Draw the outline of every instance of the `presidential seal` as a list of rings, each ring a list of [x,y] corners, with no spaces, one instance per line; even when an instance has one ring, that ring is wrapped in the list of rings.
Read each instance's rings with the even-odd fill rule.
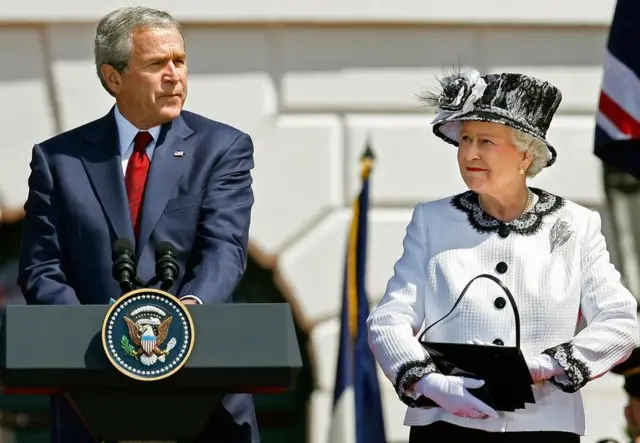
[[[186,362],[190,355],[194,341],[194,331],[193,322],[187,309],[175,296],[160,290],[144,288],[132,291],[122,296],[112,304],[105,317],[102,328],[102,340],[106,355],[115,368],[128,377],[143,381],[154,381],[169,377],[178,371]]]

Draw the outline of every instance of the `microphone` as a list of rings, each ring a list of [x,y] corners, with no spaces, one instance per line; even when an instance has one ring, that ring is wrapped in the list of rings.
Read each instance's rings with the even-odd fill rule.
[[[171,288],[178,277],[179,273],[179,266],[177,260],[178,255],[176,249],[172,243],[164,241],[157,245],[155,253],[156,267],[155,271],[157,280],[161,283],[160,290],[168,291]]]
[[[134,289],[134,285],[137,281],[136,272],[136,268],[133,257],[134,255],[133,245],[127,238],[119,238],[114,243],[112,247],[112,259],[113,263],[112,270],[112,275],[118,282],[123,293],[129,292]]]

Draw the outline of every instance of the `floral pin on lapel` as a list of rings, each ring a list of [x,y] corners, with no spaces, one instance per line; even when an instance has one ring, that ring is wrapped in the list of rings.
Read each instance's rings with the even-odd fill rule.
[[[551,228],[549,236],[550,240],[550,252],[552,252],[557,248],[561,246],[567,242],[573,233],[569,228],[569,224],[564,220],[558,219]]]

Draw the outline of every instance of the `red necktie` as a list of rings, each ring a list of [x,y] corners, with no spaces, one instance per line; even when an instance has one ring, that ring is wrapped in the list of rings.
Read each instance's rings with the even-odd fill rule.
[[[141,208],[150,162],[149,158],[145,151],[152,138],[150,132],[138,132],[134,140],[134,151],[128,162],[125,178],[125,183],[129,202],[129,206],[134,230],[137,239],[139,232]]]

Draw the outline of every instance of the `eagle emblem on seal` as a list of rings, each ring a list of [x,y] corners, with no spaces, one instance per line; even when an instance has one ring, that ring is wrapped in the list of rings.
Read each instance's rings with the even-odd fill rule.
[[[111,303],[103,320],[101,333],[103,349],[107,358],[114,368],[127,377],[146,382],[164,379],[178,372],[188,361],[194,345],[194,322],[188,309],[178,298],[167,292],[151,288],[142,288],[124,294]]]
[[[128,315],[123,316],[127,328],[128,334],[122,336],[121,341],[121,348],[125,354],[136,359],[142,364],[146,366],[152,366],[158,362],[164,363],[167,356],[176,345],[176,339],[172,338],[168,341],[166,347],[162,350],[162,346],[168,337],[171,323],[173,317],[169,315],[163,310],[156,306],[150,305],[146,305],[134,310]]]

